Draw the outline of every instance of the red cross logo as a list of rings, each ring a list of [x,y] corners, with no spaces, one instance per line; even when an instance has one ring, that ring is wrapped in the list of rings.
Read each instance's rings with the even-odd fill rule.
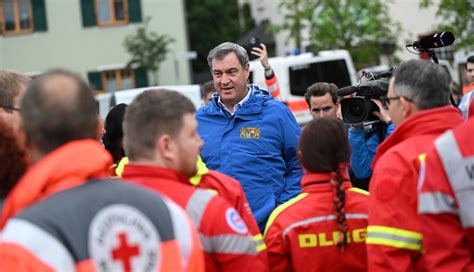
[[[132,271],[131,264],[131,259],[132,257],[140,254],[140,249],[138,245],[132,246],[129,245],[127,241],[127,237],[125,233],[123,232],[118,235],[118,237],[120,242],[119,246],[112,251],[112,258],[113,260],[117,260],[123,263],[124,271]]]

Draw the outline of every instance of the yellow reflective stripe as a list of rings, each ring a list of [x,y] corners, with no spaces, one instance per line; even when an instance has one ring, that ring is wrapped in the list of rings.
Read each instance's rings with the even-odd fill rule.
[[[206,189],[208,192],[212,194],[217,196],[218,195],[219,195],[218,191],[214,189]]]
[[[417,251],[422,249],[422,234],[417,232],[401,229],[389,227],[381,226],[368,226],[367,231],[366,242],[367,244],[382,245],[412,250],[417,250]]]
[[[262,234],[258,233],[260,234],[258,234],[254,236],[253,235],[253,240],[256,242],[257,246],[257,252],[260,252],[266,249],[266,244],[264,243]]]
[[[351,191],[359,193],[364,195],[369,196],[369,192],[359,188],[358,188],[353,187],[348,190]]]
[[[418,155],[418,158],[421,163],[424,163],[426,158],[427,153],[426,155],[426,153],[422,153]]]
[[[199,154],[196,164],[198,170],[196,174],[192,177],[189,179],[191,184],[194,186],[198,186],[199,185],[203,175],[207,174],[209,171],[205,164],[202,160],[201,156]]]
[[[128,157],[123,157],[118,164],[116,169],[115,170],[116,176],[118,177],[122,177],[123,172],[125,167],[129,162],[129,161]]]
[[[276,208],[274,210],[271,214],[268,220],[264,231],[264,235],[267,233],[268,229],[273,223],[273,222],[276,218],[282,211],[298,201],[302,199],[308,195],[308,193],[302,193],[295,197],[282,204]]]

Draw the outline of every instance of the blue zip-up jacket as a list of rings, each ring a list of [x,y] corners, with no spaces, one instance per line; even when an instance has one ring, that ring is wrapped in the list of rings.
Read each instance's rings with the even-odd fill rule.
[[[358,129],[350,128],[349,130],[348,137],[352,152],[351,153],[350,161],[352,170],[356,178],[360,179],[369,178],[372,174],[372,163],[378,146],[381,142],[377,133],[368,133],[371,134],[367,139],[366,136],[367,132],[363,129]],[[395,129],[395,125],[391,122],[386,129],[386,134],[385,138],[389,136]]]
[[[235,112],[233,116],[218,105],[218,96],[216,92],[209,104],[199,109],[196,114],[198,122],[198,131],[204,142],[201,152],[203,160],[210,169],[222,172],[240,181],[260,229],[263,230],[270,214],[277,205],[281,204],[294,197],[300,193],[300,180],[302,173],[297,156],[298,139],[301,131],[291,111],[281,102],[274,100],[268,92],[260,89],[255,85],[248,85],[251,92],[249,99]]]

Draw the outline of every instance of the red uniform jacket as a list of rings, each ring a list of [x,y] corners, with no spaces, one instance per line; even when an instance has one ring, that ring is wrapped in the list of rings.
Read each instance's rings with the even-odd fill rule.
[[[333,206],[333,189],[329,181],[331,174],[311,174],[303,177],[301,182],[302,186],[302,194],[279,206],[271,215],[265,231],[264,239],[267,246],[271,271],[366,271],[366,260],[365,237],[367,222],[367,204],[368,192],[351,187],[350,182],[345,182],[344,187],[346,191],[345,212],[348,229],[347,235],[348,243],[343,252],[335,244],[339,233]]]
[[[230,206],[223,198],[214,195],[209,192],[190,186],[188,178],[173,170],[158,167],[139,165],[131,163],[125,167],[123,174],[123,178],[127,181],[146,187],[161,193],[169,197],[186,210],[190,215],[198,230],[205,254],[206,267],[206,271],[260,271],[266,268],[266,264],[258,257],[256,246],[247,227],[235,209]]]
[[[369,200],[369,225],[367,229],[367,242],[368,265],[369,271],[423,271],[422,242],[417,211],[417,184],[419,176],[420,162],[424,160],[427,151],[433,144],[435,138],[447,130],[463,122],[463,118],[458,110],[450,106],[422,111],[415,114],[402,122],[388,138],[378,147],[373,165],[374,170],[369,189],[371,196]]]
[[[474,119],[470,119],[467,123],[447,132],[435,141],[435,147],[427,155],[424,170],[425,175],[420,178],[421,193],[419,195],[418,212],[420,213],[421,231],[423,235],[423,243],[428,271],[474,271],[474,143],[473,139],[474,131]]]

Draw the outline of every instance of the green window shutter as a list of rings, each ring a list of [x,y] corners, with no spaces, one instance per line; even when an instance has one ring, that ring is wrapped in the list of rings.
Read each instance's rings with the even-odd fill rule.
[[[144,68],[138,68],[136,69],[135,70],[135,82],[136,88],[145,87],[149,87],[148,78],[147,70]]]
[[[87,75],[90,86],[95,90],[103,90],[102,81],[101,72],[88,72],[88,74]]]
[[[34,26],[34,30],[37,31],[47,31],[47,23],[46,12],[45,1],[43,0],[34,0],[30,3],[32,3],[33,20]]]
[[[141,22],[142,20],[141,4],[140,0],[128,0],[129,21],[130,22]]]
[[[94,0],[81,0],[81,1],[82,22],[84,27],[89,27],[97,25],[97,21],[95,11],[95,7]]]

